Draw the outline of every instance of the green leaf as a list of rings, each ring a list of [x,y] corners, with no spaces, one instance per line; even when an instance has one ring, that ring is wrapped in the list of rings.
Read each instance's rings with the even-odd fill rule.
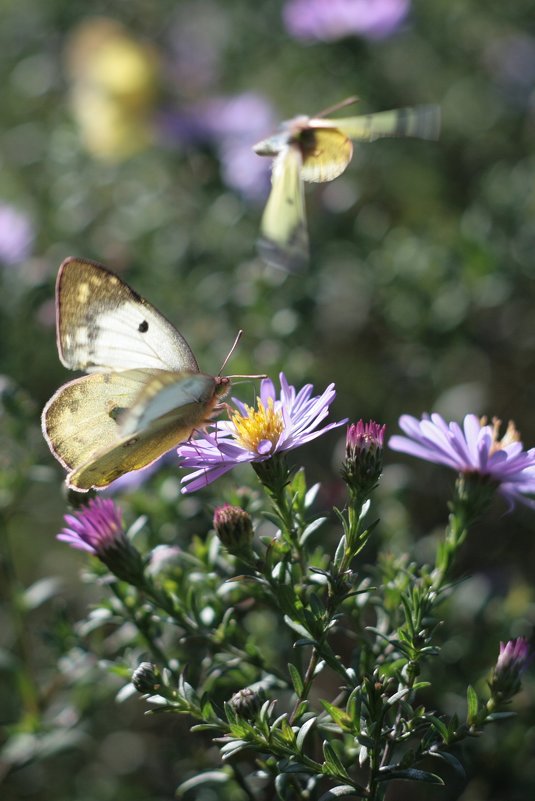
[[[301,676],[296,666],[291,663],[288,663],[288,669],[296,695],[300,698],[303,694],[304,686]]]
[[[395,766],[380,769],[378,777],[378,781],[388,781],[392,779],[396,779],[412,781],[416,781],[444,786],[444,782],[438,775],[415,768],[399,769]]]
[[[193,788],[206,784],[221,784],[226,783],[230,780],[230,776],[225,771],[207,771],[207,772],[200,774],[189,779],[179,785],[176,790],[177,797],[180,797]]]
[[[437,758],[445,762],[451,767],[452,767],[460,779],[466,779],[466,772],[464,766],[452,753],[435,750],[430,750],[426,754],[431,757]]]
[[[471,725],[476,722],[478,714],[479,706],[479,701],[476,693],[472,686],[468,684],[467,691],[467,704],[468,708],[467,715],[467,723]]]
[[[344,766],[334,749],[328,741],[323,741],[323,750],[324,760],[323,771],[328,774],[340,776],[344,778],[350,779]]]
[[[307,540],[327,519],[326,517],[320,517],[315,520],[306,526],[301,535],[299,539],[299,543],[301,546],[304,545]]]
[[[350,796],[364,797],[365,793],[363,789],[357,791],[353,786],[347,785],[339,785],[332,788],[320,797],[319,801],[333,801],[333,800],[341,797]]]
[[[335,723],[344,730],[348,731],[352,731],[352,719],[345,711],[327,701],[321,700],[319,701]]]
[[[440,735],[445,743],[448,743],[450,738],[448,728],[446,724],[434,715],[430,715],[429,719],[433,727]]]
[[[300,623],[291,619],[288,615],[284,615],[284,619],[285,623],[297,633],[303,637],[308,638],[310,637],[310,632]]]
[[[302,725],[297,735],[296,742],[297,747],[300,752],[303,752],[304,741],[306,737],[315,724],[317,719],[314,715]]]

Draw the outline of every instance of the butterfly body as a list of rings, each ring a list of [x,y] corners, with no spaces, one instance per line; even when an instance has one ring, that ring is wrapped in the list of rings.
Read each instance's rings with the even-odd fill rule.
[[[436,106],[422,106],[338,119],[328,119],[319,115],[313,118],[301,115],[283,123],[279,132],[255,145],[253,149],[259,155],[273,157],[272,188],[262,219],[259,252],[267,262],[291,271],[303,269],[308,264],[308,237],[305,214],[303,182],[320,183],[333,180],[345,171],[353,155],[353,141],[371,142],[384,137],[414,137],[426,139],[437,139],[440,125],[440,109]]]
[[[68,471],[67,485],[81,491],[104,487],[123,474],[146,466],[189,437],[194,430],[206,424],[230,385],[228,378],[201,373],[191,349],[178,331],[151,305],[114,274],[96,263],[68,258],[60,267],[56,287],[57,337],[59,357],[66,367],[90,373],[61,386],[45,406],[42,417],[43,432],[53,454]]]

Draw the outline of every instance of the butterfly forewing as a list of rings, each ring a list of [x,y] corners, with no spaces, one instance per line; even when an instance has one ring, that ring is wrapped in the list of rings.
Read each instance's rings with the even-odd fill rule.
[[[144,385],[129,410],[122,415],[119,420],[120,431],[124,437],[144,429],[151,425],[157,420],[171,413],[176,416],[179,409],[195,404],[202,407],[209,403],[214,396],[219,379],[200,373],[189,373],[178,374],[159,370],[153,377],[145,381]]]
[[[330,120],[340,131],[351,139],[370,142],[380,138],[389,137],[413,137],[432,140],[437,139],[440,131],[440,107],[435,105],[404,108],[367,115],[336,119]],[[311,126],[316,122],[320,124],[322,120],[311,120]]]
[[[138,368],[198,371],[198,366],[194,356],[186,341],[168,320],[113,273],[96,263],[77,259],[67,259],[60,267],[56,287],[57,334],[60,359],[67,368],[89,371]]]
[[[290,271],[298,271],[304,268],[308,261],[308,237],[305,214],[303,182],[301,176],[302,158],[298,145],[288,145],[279,154],[273,163],[272,188],[261,222],[261,238],[258,243],[259,252],[263,259],[269,263]]]

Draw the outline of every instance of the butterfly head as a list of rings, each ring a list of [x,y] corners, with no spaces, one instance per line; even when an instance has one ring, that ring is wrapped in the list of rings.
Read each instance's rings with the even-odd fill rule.
[[[222,398],[226,396],[230,390],[231,382],[231,378],[226,376],[215,376],[215,397],[218,399]]]

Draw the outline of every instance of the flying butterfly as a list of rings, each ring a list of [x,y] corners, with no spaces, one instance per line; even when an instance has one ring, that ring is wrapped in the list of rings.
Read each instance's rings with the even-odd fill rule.
[[[304,182],[320,183],[333,180],[344,172],[353,155],[353,141],[372,142],[383,137],[413,137],[432,140],[438,137],[440,126],[440,108],[434,105],[405,108],[365,115],[336,119],[326,119],[325,115],[356,102],[359,98],[353,97],[321,112],[312,118],[301,115],[282,123],[280,132],[256,144],[253,149],[258,155],[273,157],[272,188],[261,222],[261,236],[258,242],[259,253],[267,263],[294,272],[307,267],[309,247],[304,198]]]
[[[89,373],[60,387],[46,405],[42,414],[43,433],[54,456],[68,470],[67,485],[79,491],[103,488],[125,473],[145,467],[181,442],[189,438],[193,431],[207,423],[230,386],[230,377],[214,376],[201,373],[194,355],[186,341],[169,321],[116,275],[98,263],[69,257],[60,266],[56,284],[57,343],[60,360],[68,368]]]

